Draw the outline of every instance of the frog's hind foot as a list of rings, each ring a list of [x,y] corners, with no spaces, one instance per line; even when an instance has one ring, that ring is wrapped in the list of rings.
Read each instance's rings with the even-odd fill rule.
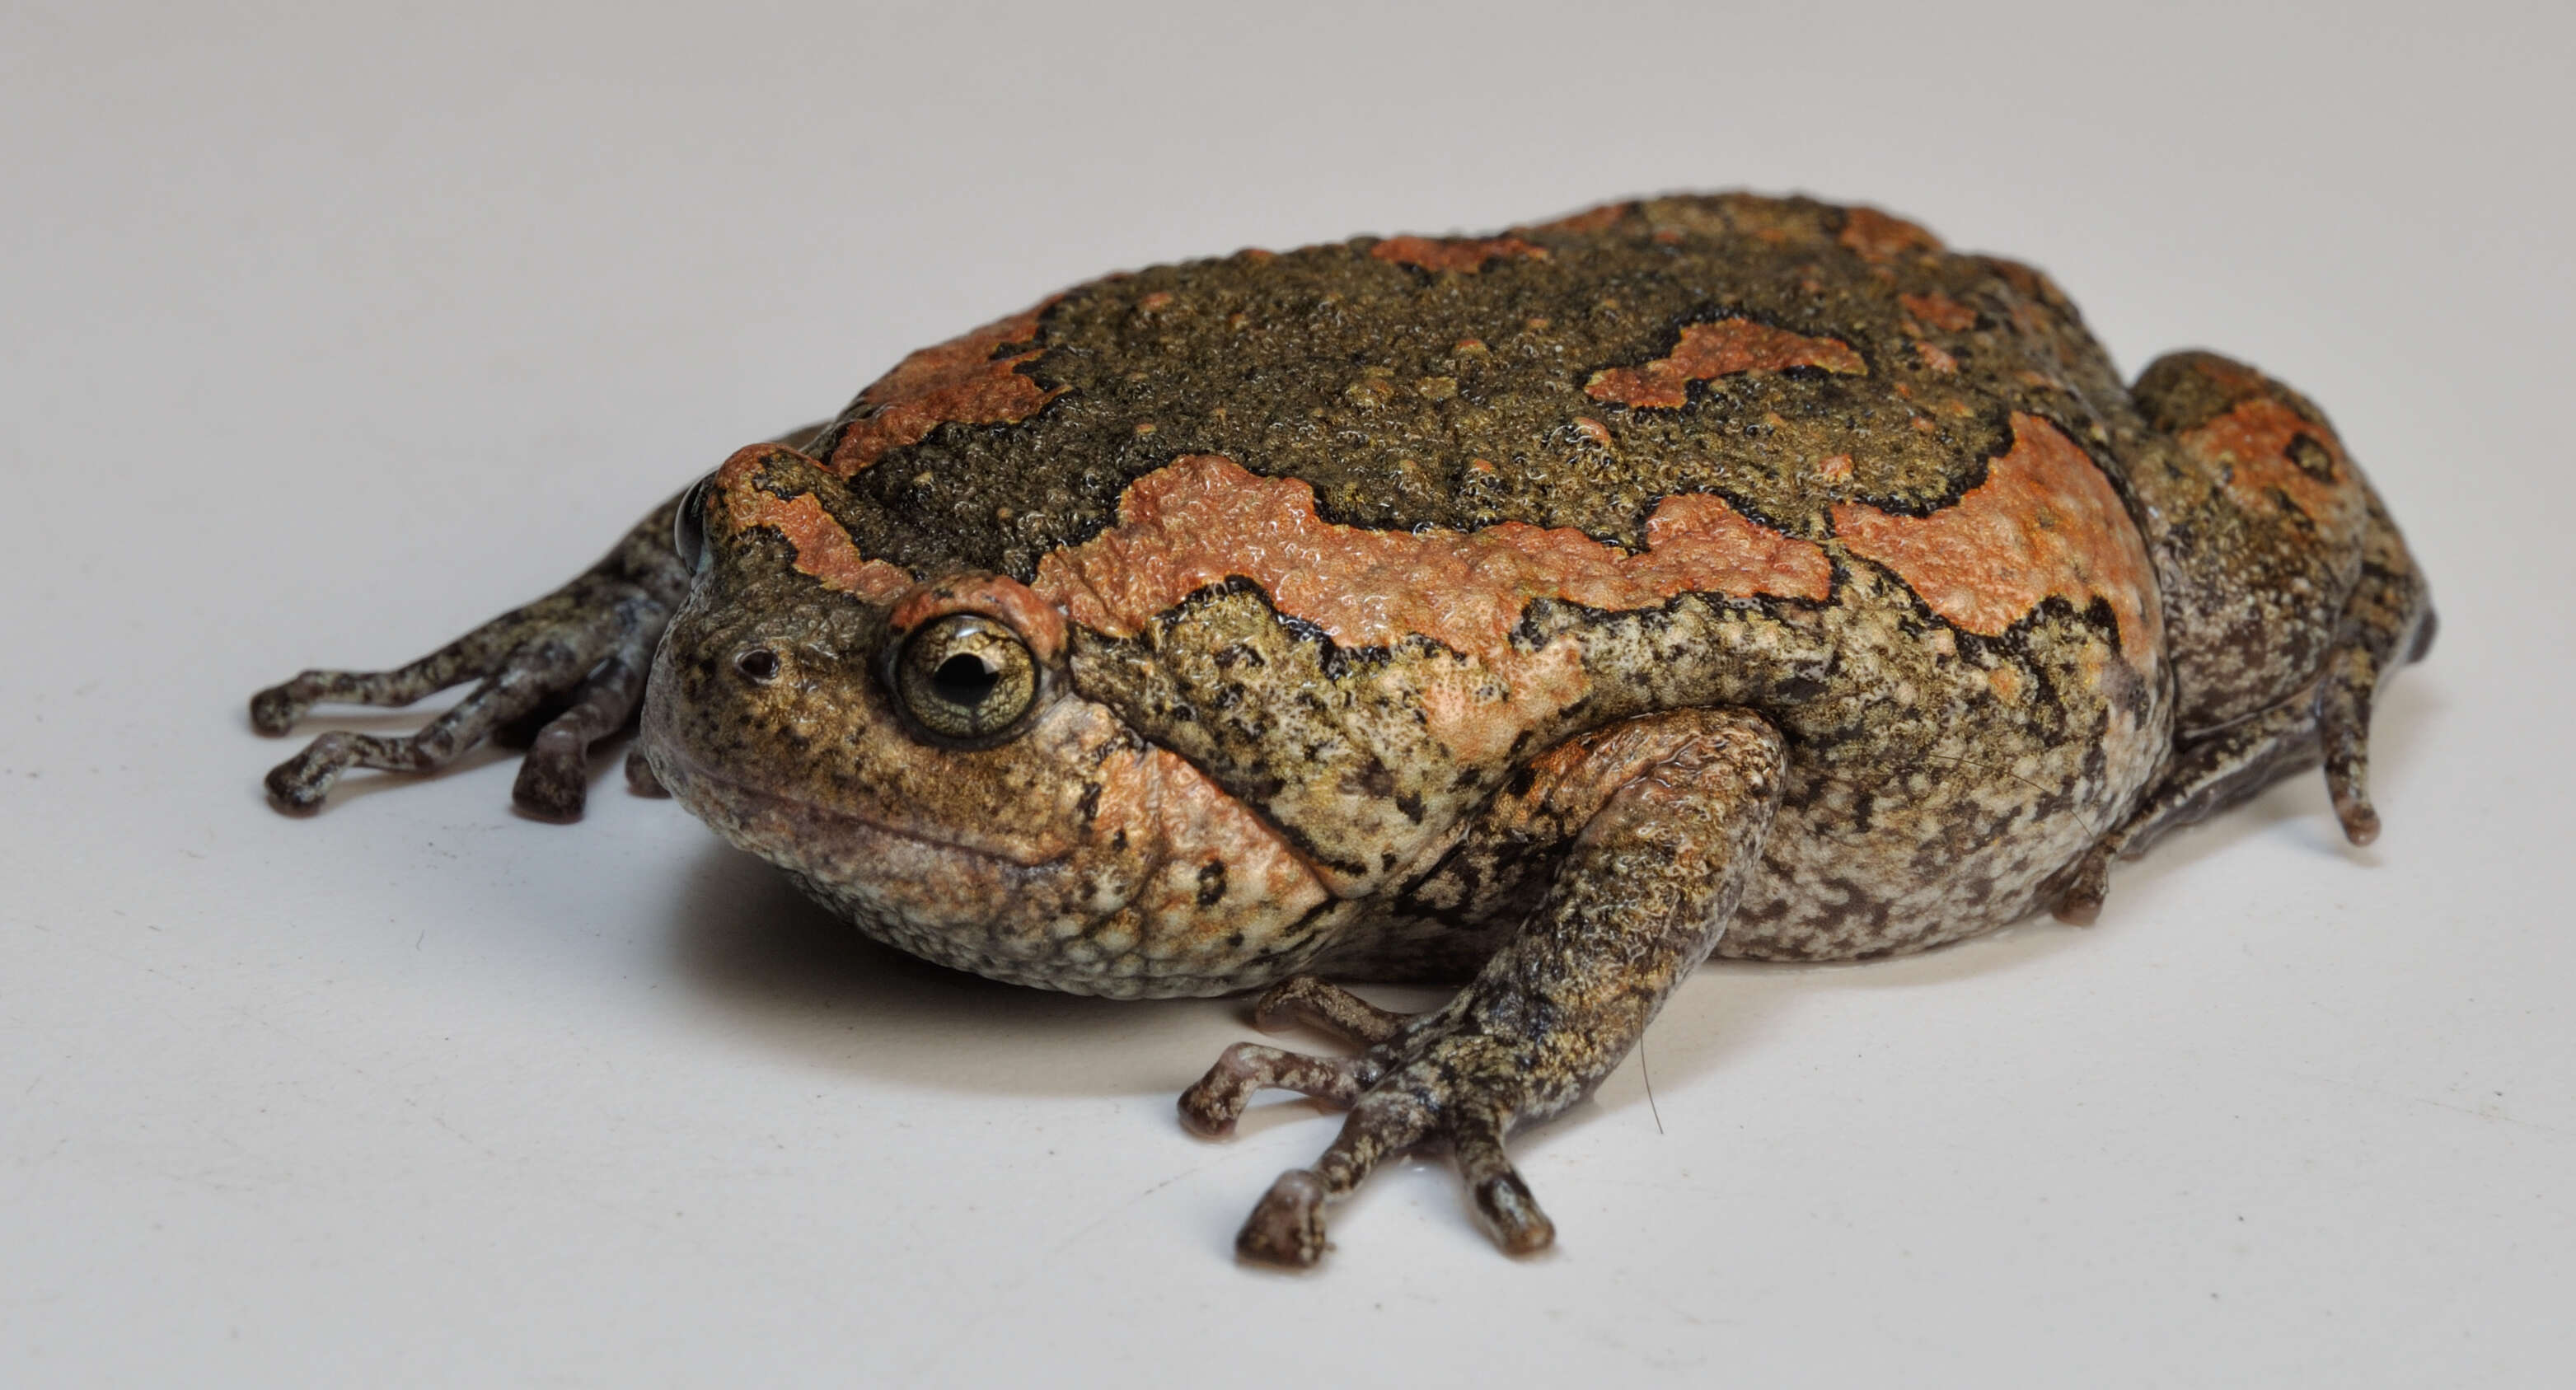
[[[286,734],[318,702],[400,707],[467,681],[479,682],[463,699],[408,737],[390,737],[343,731],[324,733],[269,773],[264,782],[273,805],[291,813],[317,808],[342,774],[353,767],[416,773],[435,771],[482,742],[533,718],[538,723],[514,787],[515,803],[532,815],[563,822],[579,818],[586,798],[588,752],[594,743],[626,725],[641,700],[654,648],[686,581],[669,544],[668,504],[639,526],[599,565],[547,597],[502,616],[417,661],[383,672],[312,670],[258,693],[250,702],[250,722],[262,734]]]

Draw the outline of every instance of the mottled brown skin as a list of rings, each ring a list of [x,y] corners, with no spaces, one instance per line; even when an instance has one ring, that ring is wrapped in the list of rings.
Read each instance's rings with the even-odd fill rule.
[[[1297,1089],[1351,1107],[1341,1138],[1265,1196],[1239,1238],[1247,1257],[1308,1265],[1324,1250],[1324,1210],[1391,1153],[1446,1145],[1505,1249],[1542,1249],[1554,1231],[1503,1154],[1510,1127],[1564,1110],[1619,1062],[1700,958],[1843,959],[1919,950],[2047,908],[2081,921],[2098,911],[2113,858],[2318,760],[2350,836],[2377,831],[2362,782],[2370,698],[2431,636],[2426,590],[2387,512],[2316,408],[2253,370],[2205,353],[2165,358],[2127,388],[2052,282],[2017,263],[1949,252],[1923,228],[1874,210],[1732,194],[1626,202],[1484,238],[1396,237],[1163,266],[1098,281],[908,358],[826,425],[740,452],[568,588],[396,673],[309,673],[253,702],[258,727],[281,732],[317,698],[398,703],[466,678],[486,684],[413,740],[328,735],[270,777],[281,805],[314,805],[345,766],[433,767],[497,727],[567,703],[530,755],[522,803],[577,814],[584,749],[644,701],[636,784],[662,788],[876,937],[931,959],[1018,983],[1127,997],[1269,988],[1258,1017],[1307,1016],[1365,1046],[1345,1059],[1238,1044],[1181,1101],[1191,1128],[1222,1134],[1261,1087]],[[1411,1019],[1374,1009],[1322,977],[1466,981],[1448,1006]]]

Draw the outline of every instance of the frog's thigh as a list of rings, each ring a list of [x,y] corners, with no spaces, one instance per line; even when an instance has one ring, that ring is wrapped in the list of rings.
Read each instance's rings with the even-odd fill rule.
[[[1429,1140],[1449,1144],[1496,1239],[1515,1254],[1545,1247],[1553,1232],[1503,1153],[1502,1136],[1514,1123],[1554,1114],[1576,1101],[1622,1060],[1680,979],[1709,952],[1755,866],[1780,795],[1785,746],[1767,721],[1741,710],[1676,710],[1645,716],[1570,742],[1536,760],[1525,784],[1499,801],[1477,833],[1498,840],[1570,842],[1545,900],[1468,985],[1444,1007],[1417,1018],[1349,1064],[1280,1055],[1230,1058],[1182,1098],[1183,1113],[1201,1132],[1222,1132],[1261,1079],[1336,1099],[1357,1095],[1343,1131],[1312,1169],[1285,1173],[1246,1223],[1237,1248],[1249,1258],[1311,1264],[1323,1250],[1323,1205],[1353,1189],[1381,1160]]]

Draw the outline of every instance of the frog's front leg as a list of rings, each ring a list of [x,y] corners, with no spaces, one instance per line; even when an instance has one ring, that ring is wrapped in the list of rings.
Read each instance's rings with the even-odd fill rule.
[[[1526,784],[1500,798],[1461,847],[1462,854],[1564,851],[1545,900],[1448,1005],[1405,1022],[1317,982],[1291,981],[1264,999],[1262,1013],[1298,1008],[1374,1045],[1356,1059],[1311,1058],[1267,1048],[1237,1047],[1180,1100],[1184,1123],[1204,1134],[1226,1133],[1255,1089],[1272,1084],[1352,1105],[1342,1132],[1313,1167],[1284,1173],[1241,1229],[1236,1248],[1247,1258],[1300,1266],[1315,1263],[1324,1248],[1324,1205],[1350,1192],[1382,1160],[1425,1143],[1447,1144],[1497,1242],[1516,1255],[1548,1247],[1554,1230],[1505,1156],[1503,1138],[1512,1125],[1553,1115],[1573,1104],[1624,1058],[1674,987],[1712,949],[1755,865],[1782,787],[1783,741],[1770,724],[1744,710],[1689,710],[1650,714],[1572,741],[1535,760]]]
[[[249,709],[253,726],[263,734],[285,734],[318,701],[400,707],[470,679],[480,684],[461,701],[407,738],[328,732],[270,772],[265,787],[281,810],[317,807],[340,774],[352,767],[415,772],[438,769],[500,728],[542,709],[560,708],[535,737],[513,791],[518,805],[534,814],[561,821],[578,817],[585,799],[588,748],[626,722],[641,696],[655,644],[687,588],[689,574],[673,544],[676,497],[641,520],[604,559],[552,594],[498,617],[417,661],[385,672],[310,670],[254,696]]]

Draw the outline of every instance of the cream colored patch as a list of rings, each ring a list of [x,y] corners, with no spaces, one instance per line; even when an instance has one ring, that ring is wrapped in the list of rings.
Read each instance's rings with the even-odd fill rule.
[[[1182,757],[1162,748],[1150,748],[1133,760],[1130,775],[1139,791],[1151,795],[1150,816],[1138,818],[1151,826],[1160,847],[1161,864],[1134,900],[1147,922],[1149,939],[1222,939],[1241,930],[1254,950],[1329,897],[1313,869],[1262,819]],[[1100,827],[1115,825],[1121,796],[1106,792],[1101,800]],[[1222,893],[1212,903],[1200,901],[1212,882],[1206,866],[1222,865]]]
[[[1420,696],[1426,729],[1461,766],[1493,766],[1506,757],[1520,733],[1549,721],[1587,696],[1593,688],[1576,639],[1568,633],[1531,652],[1509,649],[1479,665],[1464,665],[1426,680]],[[1502,681],[1502,691],[1493,689],[1495,679]]]

